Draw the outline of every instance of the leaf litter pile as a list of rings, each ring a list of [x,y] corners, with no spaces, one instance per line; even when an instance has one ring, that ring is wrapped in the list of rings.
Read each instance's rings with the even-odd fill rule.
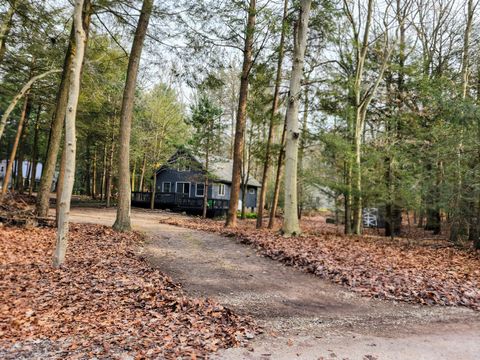
[[[309,272],[347,287],[364,296],[431,305],[464,306],[480,311],[480,252],[471,250],[460,249],[444,244],[439,246],[437,242],[431,244],[427,241],[414,244],[406,244],[404,239],[392,241],[388,238],[377,236],[343,236],[335,226],[330,226],[323,221],[306,221],[302,224],[304,231],[303,236],[287,238],[282,236],[279,231],[266,229],[256,230],[253,221],[241,221],[236,229],[225,229],[223,221],[180,217],[160,219],[163,223],[217,233],[225,236],[234,237],[243,243],[253,246],[263,255]]]
[[[146,358],[189,359],[204,358],[217,349],[241,345],[257,331],[252,320],[237,315],[209,299],[194,299],[186,297],[181,288],[157,269],[150,268],[140,257],[141,238],[137,233],[119,234],[106,227],[94,225],[72,225],[66,263],[59,270],[50,266],[55,239],[55,231],[51,228],[38,228],[0,227],[0,358],[118,358],[127,359]]]

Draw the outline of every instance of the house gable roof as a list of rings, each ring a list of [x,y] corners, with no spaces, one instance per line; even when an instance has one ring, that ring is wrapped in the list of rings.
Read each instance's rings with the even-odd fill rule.
[[[230,183],[232,182],[233,160],[228,159],[216,156],[209,156],[209,173],[213,176],[216,181]],[[201,165],[202,169],[206,168],[205,167],[205,159],[200,156],[196,155],[189,151],[185,149],[179,149],[170,158],[167,162],[167,164],[173,164],[178,157],[184,155],[191,157],[194,161]],[[261,187],[261,184],[256,180],[251,175],[248,182],[248,186]],[[163,165],[157,172],[161,171],[161,170],[166,168],[169,165]]]

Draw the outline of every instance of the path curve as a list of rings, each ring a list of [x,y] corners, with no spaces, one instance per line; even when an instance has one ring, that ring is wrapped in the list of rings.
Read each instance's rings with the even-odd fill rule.
[[[249,349],[229,349],[217,355],[218,359],[385,359],[449,359],[469,360],[480,359],[480,313],[464,308],[433,307],[363,298],[340,286],[258,255],[251,247],[238,243],[235,239],[159,223],[159,219],[180,215],[134,208],[132,212],[133,229],[145,232],[149,241],[144,249],[145,255],[151,264],[181,283],[189,295],[210,297],[240,313],[253,316],[265,329],[265,334],[254,338]],[[74,208],[71,215],[73,222],[112,225],[115,217],[114,209],[84,208]]]

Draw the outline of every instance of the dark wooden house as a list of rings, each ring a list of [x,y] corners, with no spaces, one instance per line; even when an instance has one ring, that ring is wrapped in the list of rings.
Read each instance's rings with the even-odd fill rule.
[[[206,175],[204,158],[195,155],[184,148],[176,152],[167,162],[156,171],[155,208],[168,209],[175,211],[183,211],[193,214],[200,214],[202,210]],[[207,215],[212,216],[220,216],[226,213],[229,207],[231,187],[233,160],[212,156],[209,159],[208,183],[208,204]],[[245,202],[248,209],[255,212],[257,205],[257,199],[261,185],[258,181],[250,177],[247,184]],[[132,206],[148,207],[150,203],[152,192],[132,192]],[[242,193],[240,195],[239,210],[241,207]]]

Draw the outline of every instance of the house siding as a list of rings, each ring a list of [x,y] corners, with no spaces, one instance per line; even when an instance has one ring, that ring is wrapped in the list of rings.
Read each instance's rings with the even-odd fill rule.
[[[157,173],[156,188],[156,192],[163,192],[163,182],[171,182],[171,192],[176,192],[176,182],[186,182],[190,183],[190,191],[189,196],[193,198],[197,197],[196,194],[196,187],[197,183],[204,183],[205,179],[204,174],[200,171],[179,171],[169,168],[165,168]],[[224,199],[229,200],[231,195],[231,185],[229,184],[213,182],[209,184],[208,193],[208,197],[212,199]],[[250,186],[247,188],[246,203],[247,208],[256,208],[257,203],[258,189],[255,187]],[[221,184],[225,185],[225,195],[223,196],[219,194],[219,185]],[[242,191],[240,194],[240,201],[242,198]],[[249,192],[253,189],[253,194]]]
[[[162,188],[163,182],[170,182],[172,185],[171,192],[176,192],[176,182],[186,182],[190,183],[190,197],[195,197],[195,186],[197,182],[203,183],[203,175],[201,171],[178,171],[174,169],[167,168],[163,169],[156,174],[156,192],[162,192]]]
[[[245,202],[246,202],[246,207],[249,208],[256,208],[257,204],[257,189],[258,188],[249,186],[246,191],[247,191]],[[253,190],[253,194],[249,192],[252,190]],[[241,195],[240,200],[242,197]]]
[[[196,188],[199,183],[205,183],[205,173],[196,165],[199,165],[195,159],[191,158],[193,169],[185,171],[180,171],[174,168],[174,165],[162,167],[156,174],[156,190],[159,194],[163,192],[163,183],[167,182],[171,183],[170,193],[176,193],[176,184],[179,182],[186,182],[190,184],[189,197],[192,198],[199,198],[196,194]],[[208,196],[209,199],[215,199],[230,200],[231,192],[231,184],[228,182],[217,182],[213,179],[209,179]],[[250,209],[255,209],[257,205],[258,188],[254,186],[248,186],[245,202],[246,207]],[[168,163],[172,164],[179,158],[185,156],[176,154]],[[220,195],[219,190],[220,184],[225,187],[225,191],[224,195]],[[240,200],[242,199],[242,195],[240,192]],[[253,194],[249,192],[253,190]]]

